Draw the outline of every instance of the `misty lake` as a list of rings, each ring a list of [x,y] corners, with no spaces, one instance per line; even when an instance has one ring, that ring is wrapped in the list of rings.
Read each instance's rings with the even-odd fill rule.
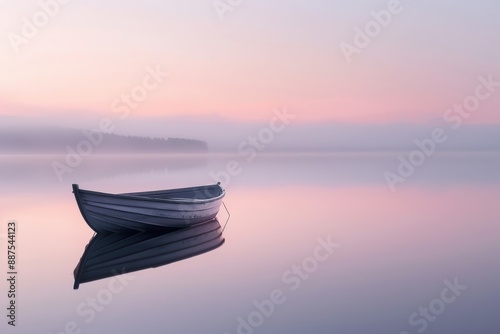
[[[84,162],[59,182],[50,165],[62,157],[0,157],[0,220],[2,224],[2,267],[6,273],[5,246],[8,220],[17,221],[18,273],[17,326],[18,333],[221,333],[351,333],[388,334],[417,333],[500,333],[500,279],[500,155],[492,153],[445,153],[434,156],[393,192],[386,183],[384,173],[398,166],[397,153],[343,153],[324,155],[262,155],[250,162],[226,155],[186,156],[114,156],[86,157]],[[78,290],[73,290],[73,271],[93,234],[81,216],[72,193],[71,184],[78,183],[82,188],[114,193],[163,189],[215,183],[217,175],[221,177],[227,193],[224,201],[231,216],[224,232],[225,243],[213,251],[167,265],[82,284]],[[240,170],[227,178],[227,163],[232,160],[238,161]],[[229,218],[222,209],[218,217],[222,225]],[[9,289],[3,278],[2,295]]]

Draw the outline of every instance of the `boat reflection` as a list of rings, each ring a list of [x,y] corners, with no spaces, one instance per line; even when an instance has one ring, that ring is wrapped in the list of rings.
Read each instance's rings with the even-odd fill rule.
[[[80,284],[131,272],[160,266],[192,257],[220,247],[225,241],[222,235],[223,229],[216,218],[207,222],[180,229],[173,229],[150,232],[142,232],[130,234],[115,233],[107,234],[97,234],[91,239],[74,271],[74,289],[78,289]]]

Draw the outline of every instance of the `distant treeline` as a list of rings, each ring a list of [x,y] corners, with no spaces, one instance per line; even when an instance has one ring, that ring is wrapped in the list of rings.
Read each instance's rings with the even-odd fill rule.
[[[182,153],[205,152],[209,149],[206,141],[184,138],[155,138],[135,136],[127,136],[84,130],[62,129],[58,128],[50,129],[24,130],[4,129],[0,129],[0,154],[66,154],[69,150],[88,152],[100,154],[130,154],[153,153]]]

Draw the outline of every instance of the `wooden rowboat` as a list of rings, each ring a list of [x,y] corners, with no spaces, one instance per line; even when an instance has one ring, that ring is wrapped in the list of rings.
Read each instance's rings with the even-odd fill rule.
[[[140,270],[152,268],[193,257],[220,247],[224,242],[222,235],[223,230],[217,219],[187,227],[165,232],[141,232],[130,234],[119,233],[103,234],[97,234],[91,239],[74,271],[74,289],[78,289],[80,284]]]
[[[112,194],[80,189],[77,184],[73,184],[73,191],[81,213],[88,225],[97,233],[131,231],[129,230],[142,231],[161,228],[177,228],[189,226],[210,220],[215,218],[220,208],[225,192],[218,183],[214,185],[135,193]]]

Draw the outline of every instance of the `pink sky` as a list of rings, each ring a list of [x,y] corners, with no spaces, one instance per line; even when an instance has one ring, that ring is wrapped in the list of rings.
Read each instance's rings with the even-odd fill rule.
[[[301,1],[247,2],[226,13],[225,20],[220,20],[210,1],[133,2],[129,1],[112,1],[104,5],[96,1],[72,2],[61,7],[57,14],[16,52],[9,41],[9,34],[22,34],[23,17],[30,19],[42,9],[36,1],[19,2],[8,0],[1,3],[0,19],[3,37],[0,42],[0,115],[45,116],[66,115],[100,117],[112,114],[112,102],[141,83],[147,73],[146,68],[159,66],[170,75],[132,111],[136,117],[187,115],[216,115],[241,120],[267,120],[272,108],[286,106],[296,114],[298,122],[333,120],[367,123],[410,122],[425,123],[442,117],[445,110],[474,92],[479,77],[492,73],[500,81],[499,59],[500,47],[491,43],[500,27],[494,14],[500,7],[493,1],[478,8],[464,1],[446,1],[437,5],[425,2],[404,3],[403,11],[348,64],[339,47],[342,42],[353,43],[356,26],[362,27],[372,19],[369,12],[386,8],[385,4],[366,0],[351,4],[340,2]],[[500,123],[500,88],[498,93],[486,100],[468,121],[472,123]],[[468,15],[465,24],[461,15]]]

